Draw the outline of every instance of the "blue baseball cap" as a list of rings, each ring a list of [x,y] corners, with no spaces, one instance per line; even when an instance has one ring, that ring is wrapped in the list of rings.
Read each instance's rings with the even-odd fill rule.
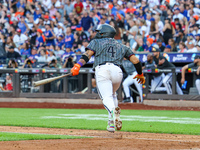
[[[152,17],[150,20],[151,21],[155,21],[155,18]]]
[[[193,36],[191,37],[195,36],[191,33],[190,33],[186,36]]]
[[[71,50],[71,46],[70,45],[66,45],[65,48],[70,48]]]
[[[134,15],[139,15],[139,12],[138,11],[134,11]]]
[[[176,10],[180,11],[181,10],[177,7],[173,10],[175,11]]]
[[[59,37],[63,38],[63,35],[59,35]]]
[[[51,44],[49,43],[47,43],[46,46],[51,46]]]
[[[79,49],[75,50],[75,52],[82,52],[80,51],[82,50]]]
[[[168,45],[164,48],[168,48],[171,49],[171,47],[172,46]]]
[[[196,34],[195,36],[200,36],[200,34]]]

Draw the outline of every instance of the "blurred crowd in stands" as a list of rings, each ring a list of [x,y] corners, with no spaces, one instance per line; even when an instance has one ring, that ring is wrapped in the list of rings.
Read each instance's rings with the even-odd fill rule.
[[[34,62],[45,62],[49,65],[58,61],[58,59],[61,63],[61,67],[71,67],[76,58],[76,54],[81,54],[85,52],[85,48],[95,35],[95,29],[101,24],[107,23],[111,25],[116,29],[117,33],[114,38],[120,42],[130,46],[135,53],[150,52],[153,44],[159,45],[161,52],[179,52],[183,53],[188,52],[200,52],[200,19],[200,0],[81,0],[0,0],[0,44],[1,58],[5,57],[8,59],[20,59],[25,61],[23,67],[34,67]]]

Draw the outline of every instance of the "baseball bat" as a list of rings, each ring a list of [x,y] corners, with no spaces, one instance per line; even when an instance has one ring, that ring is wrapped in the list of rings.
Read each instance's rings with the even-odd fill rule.
[[[34,82],[33,83],[34,88],[35,87],[49,83],[56,80],[67,76],[72,75],[72,73],[69,73],[67,74],[55,77],[45,79]]]

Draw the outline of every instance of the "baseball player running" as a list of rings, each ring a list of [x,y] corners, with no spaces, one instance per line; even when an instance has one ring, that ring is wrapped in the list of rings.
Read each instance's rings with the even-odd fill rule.
[[[160,54],[160,50],[158,48],[154,47],[152,47],[152,50],[154,57],[153,56],[156,65],[154,66],[159,69],[168,68],[175,68],[175,66],[171,63],[163,56]],[[172,94],[172,89],[170,84],[172,84],[172,73],[168,73],[163,80],[163,83],[166,88],[167,92],[167,94],[171,94],[170,95]],[[179,95],[183,95],[183,93],[177,81],[176,84],[176,90]]]
[[[181,83],[184,84],[185,80],[185,73],[188,68],[191,68],[198,67],[197,70],[196,75],[195,73],[196,77],[196,82],[195,80],[196,87],[198,91],[198,92],[200,96],[200,55],[196,55],[194,59],[194,62],[184,66],[182,69],[181,78],[182,76],[181,81]]]
[[[120,66],[124,57],[130,60],[134,65],[138,74],[133,78],[136,78],[139,83],[145,83],[145,79],[142,72],[142,67],[140,62],[138,58],[134,54],[131,49],[113,39],[117,31],[111,26],[107,24],[101,24],[96,30],[96,36],[89,44],[86,48],[86,52],[82,56],[80,59],[74,66],[71,70],[72,76],[78,75],[80,68],[88,62],[93,54],[95,58],[93,66],[93,69],[95,69],[95,73],[96,83],[99,95],[103,102],[104,107],[108,110],[109,118],[107,129],[110,132],[114,132],[116,128],[119,131],[122,127],[122,122],[120,119],[120,109],[118,106],[118,102],[116,92],[119,87],[121,83],[123,74]]]
[[[123,85],[123,89],[126,97],[127,98],[123,100],[124,103],[129,102],[133,102],[133,98],[131,97],[130,92],[129,86],[133,84],[135,84],[135,86],[137,89],[139,93],[141,100],[142,103],[143,101],[143,97],[142,84],[140,84],[135,80],[137,79],[133,79],[137,74],[137,72],[133,64],[132,62],[131,64],[131,62],[127,60],[123,60],[122,64],[122,68],[123,67],[125,71],[128,75],[125,79],[122,84]]]

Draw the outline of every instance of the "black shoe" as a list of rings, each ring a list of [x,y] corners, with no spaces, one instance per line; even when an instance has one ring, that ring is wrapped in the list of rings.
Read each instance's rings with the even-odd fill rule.
[[[125,99],[121,102],[124,103],[130,103],[131,102],[130,97]]]

